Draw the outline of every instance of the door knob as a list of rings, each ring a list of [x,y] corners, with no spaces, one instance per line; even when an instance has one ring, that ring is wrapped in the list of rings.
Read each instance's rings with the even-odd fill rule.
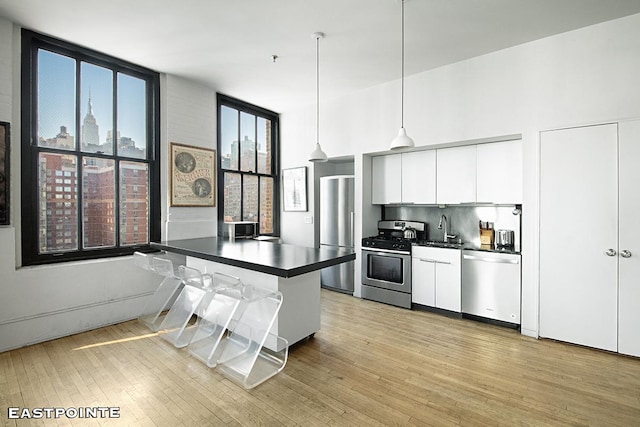
[[[604,253],[608,256],[612,257],[616,255],[617,254],[616,250],[612,249],[609,249]]]
[[[630,258],[632,256],[631,252],[627,250],[624,250],[620,252],[620,256],[624,258]]]

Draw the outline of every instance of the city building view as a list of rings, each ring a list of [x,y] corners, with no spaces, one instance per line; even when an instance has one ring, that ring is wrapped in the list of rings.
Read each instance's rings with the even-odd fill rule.
[[[80,238],[85,249],[147,243],[149,239],[148,221],[149,209],[149,172],[147,163],[84,155],[80,165],[75,154],[76,140],[64,124],[56,136],[48,138],[40,137],[39,146],[71,151],[67,153],[40,151],[38,169],[40,187],[39,214],[39,251],[45,253],[79,249]],[[100,140],[99,126],[93,112],[93,106],[89,95],[88,109],[81,126],[81,151],[85,153],[113,154],[114,142],[119,156],[144,159],[146,150],[137,148],[133,140],[117,133],[114,141],[113,132],[108,131],[104,141]]]
[[[272,158],[270,146],[267,142],[271,140],[271,121],[262,119],[257,121],[264,124],[264,129],[259,129],[264,137],[264,142],[260,139],[257,143],[245,134],[241,141],[235,140],[231,141],[229,151],[221,154],[221,169],[225,170],[224,175],[224,222],[243,221],[253,221],[259,223],[259,231],[263,234],[273,233],[274,191],[274,180],[272,176],[265,176],[250,174],[243,174],[239,172],[256,172],[260,174],[270,175],[272,170]]]

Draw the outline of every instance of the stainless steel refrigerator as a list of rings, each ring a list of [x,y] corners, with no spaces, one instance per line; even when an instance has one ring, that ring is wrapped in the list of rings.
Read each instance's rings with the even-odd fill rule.
[[[354,249],[354,177],[349,175],[320,177],[320,246],[326,248],[341,248]],[[354,262],[352,261],[321,270],[321,286],[327,288],[352,294],[354,290]]]

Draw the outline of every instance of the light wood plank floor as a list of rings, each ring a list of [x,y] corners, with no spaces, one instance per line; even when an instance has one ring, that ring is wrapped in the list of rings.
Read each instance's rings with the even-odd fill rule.
[[[195,426],[216,425],[318,426],[433,425],[489,426],[494,425],[549,425],[640,426],[640,359],[544,340],[533,340],[512,330],[463,319],[453,319],[427,312],[406,310],[322,290],[322,328],[313,339],[293,347],[284,371],[251,391],[244,390],[189,355],[187,349],[176,349],[135,321],[128,322],[0,354],[0,406],[3,425],[83,425],[82,420],[16,421],[7,419],[7,407],[45,407],[118,406],[122,417],[117,420],[84,420],[87,425]]]

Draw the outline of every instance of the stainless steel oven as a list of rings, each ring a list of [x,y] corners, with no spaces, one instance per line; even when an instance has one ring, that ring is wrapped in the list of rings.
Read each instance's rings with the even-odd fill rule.
[[[361,275],[362,279],[362,297],[368,299],[411,309],[412,276],[411,257],[411,242],[417,237],[424,237],[426,224],[422,223],[405,221],[380,221],[378,225],[379,235],[362,239]],[[409,229],[414,230],[411,239],[402,237],[404,231]]]
[[[375,249],[371,250],[362,248],[362,297],[364,298],[399,306],[407,308],[411,308],[411,257],[410,252],[405,252],[381,249]]]

